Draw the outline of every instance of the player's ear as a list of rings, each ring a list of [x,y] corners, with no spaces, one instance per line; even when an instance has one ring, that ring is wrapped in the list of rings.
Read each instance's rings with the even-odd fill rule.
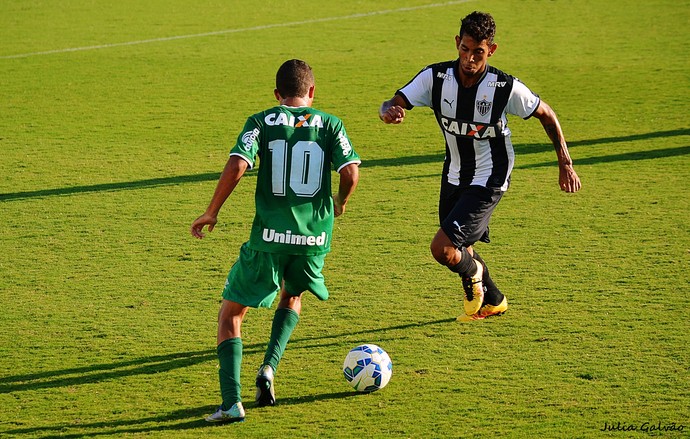
[[[488,55],[489,57],[492,56],[497,49],[498,45],[495,43],[494,43],[489,47],[489,51]]]
[[[314,97],[315,89],[315,85],[312,85],[309,89],[308,93],[308,97],[311,99],[315,98]]]
[[[456,45],[456,49],[459,50],[461,42],[461,37],[458,35],[456,35],[455,38]]]
[[[278,101],[282,101],[280,100],[282,99],[279,92],[277,88],[275,89],[274,90],[274,95],[275,97]]]

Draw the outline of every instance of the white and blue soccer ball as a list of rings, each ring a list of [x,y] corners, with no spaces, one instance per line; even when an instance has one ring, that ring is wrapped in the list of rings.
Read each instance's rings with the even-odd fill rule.
[[[362,344],[350,350],[345,359],[343,366],[343,372],[346,380],[357,392],[372,392],[381,389],[387,385],[392,375],[392,362],[388,354],[378,346],[373,344]]]

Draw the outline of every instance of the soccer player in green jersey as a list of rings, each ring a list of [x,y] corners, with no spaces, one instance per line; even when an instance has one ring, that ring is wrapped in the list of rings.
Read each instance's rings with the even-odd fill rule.
[[[207,225],[209,233],[214,229],[220,209],[247,169],[253,168],[256,158],[260,158],[255,195],[256,211],[249,240],[242,245],[238,259],[230,270],[222,294],[223,298],[218,317],[217,350],[220,365],[219,376],[222,404],[215,413],[205,419],[210,422],[236,422],[244,420],[245,412],[241,402],[240,369],[242,354],[241,325],[248,308],[270,307],[279,291],[280,297],[263,363],[259,369],[256,380],[256,400],[259,406],[275,404],[274,376],[288,341],[299,319],[302,293],[308,290],[321,300],[326,300],[329,294],[322,273],[325,256],[330,250],[334,217],[341,215],[358,182],[360,158],[352,147],[341,120],[334,116],[312,108],[315,86],[311,67],[302,60],[288,60],[277,71],[275,95],[280,104],[249,117],[222,173],[208,208],[191,226],[191,235],[200,239],[204,237],[202,230]],[[331,167],[340,174],[337,193],[331,193]]]

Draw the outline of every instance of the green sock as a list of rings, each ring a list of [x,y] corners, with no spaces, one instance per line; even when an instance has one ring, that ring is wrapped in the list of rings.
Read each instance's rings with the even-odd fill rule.
[[[268,346],[265,355],[263,365],[270,365],[275,372],[282,357],[289,339],[299,320],[299,314],[290,308],[280,308],[276,310],[273,321],[271,334]]]
[[[217,347],[217,353],[220,365],[219,372],[219,378],[221,394],[223,400],[222,409],[227,411],[235,403],[241,401],[241,395],[240,372],[242,356],[242,341],[240,337],[223,340]]]

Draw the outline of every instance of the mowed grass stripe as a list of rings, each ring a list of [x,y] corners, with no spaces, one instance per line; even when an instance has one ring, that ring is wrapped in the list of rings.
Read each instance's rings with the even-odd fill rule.
[[[155,38],[116,43],[109,43],[98,45],[58,49],[20,54],[0,56],[0,59],[12,59],[36,56],[103,49],[117,47],[137,45],[206,37],[237,33],[266,30],[278,28],[309,25],[319,23],[341,20],[345,20],[419,10],[424,9],[442,7],[466,3],[472,0],[457,0],[447,2],[416,6],[384,10],[353,14],[342,16],[334,16],[282,23],[278,23],[235,29],[228,29],[194,34]]]

